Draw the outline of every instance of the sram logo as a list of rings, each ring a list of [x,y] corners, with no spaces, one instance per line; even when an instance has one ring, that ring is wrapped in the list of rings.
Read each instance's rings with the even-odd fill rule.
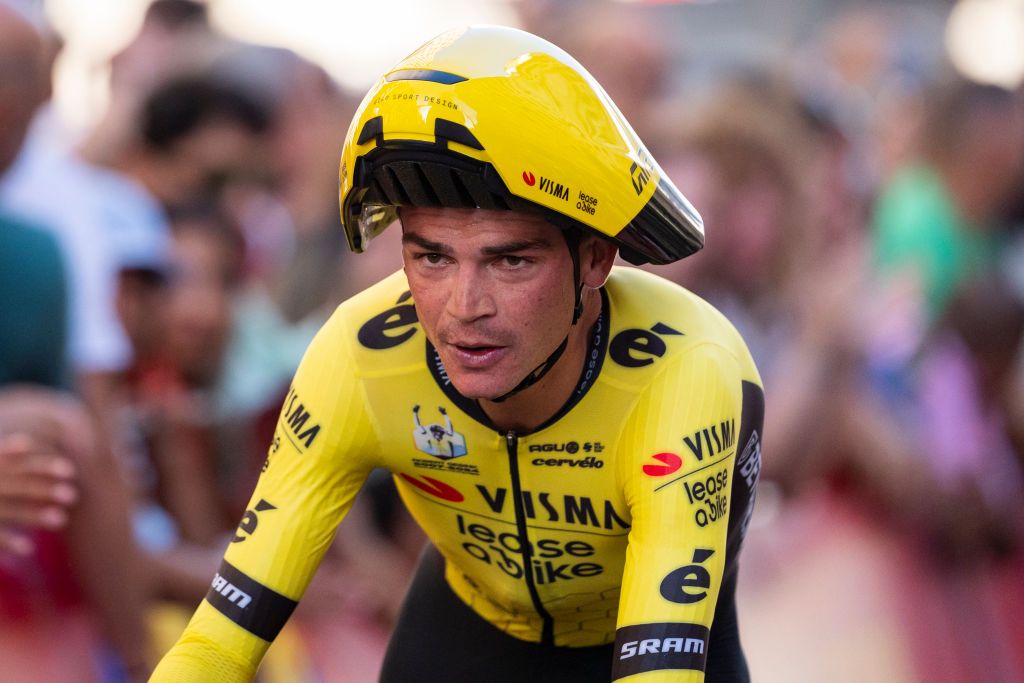
[[[669,653],[704,653],[704,641],[700,638],[680,638],[670,637],[668,638],[654,638],[627,642],[623,644],[620,653],[619,659],[626,659],[638,655]]]
[[[682,676],[680,670],[704,671],[706,667],[706,655],[710,630],[701,624],[677,623],[647,623],[621,627],[616,631],[617,655],[613,662],[612,681],[650,671],[672,671],[675,675],[672,680]]]
[[[212,589],[232,603],[243,609],[249,605],[252,600],[252,596],[246,593],[228,581],[218,573],[216,573],[211,585]]]
[[[659,322],[647,330],[631,328],[620,332],[612,338],[609,347],[609,354],[616,363],[625,367],[636,368],[649,365],[666,353],[668,347],[661,336],[675,336],[684,334],[664,324]]]

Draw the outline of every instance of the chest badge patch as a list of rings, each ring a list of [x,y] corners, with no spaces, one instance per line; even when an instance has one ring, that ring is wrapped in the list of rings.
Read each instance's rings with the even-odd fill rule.
[[[443,405],[438,407],[443,423],[435,423],[424,425],[420,418],[420,405],[415,405],[412,410],[414,423],[413,436],[415,445],[418,450],[441,460],[448,460],[467,455],[467,450],[465,437],[454,430],[451,419]]]

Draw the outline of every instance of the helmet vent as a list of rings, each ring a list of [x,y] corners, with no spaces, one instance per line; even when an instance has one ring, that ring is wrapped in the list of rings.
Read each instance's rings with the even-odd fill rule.
[[[373,177],[380,196],[385,197],[390,204],[399,205],[407,204],[411,203],[410,198],[406,192],[402,182],[393,168],[385,165],[383,173],[376,173]]]
[[[376,138],[378,146],[383,140],[383,116],[376,116],[366,121],[360,133],[356,143],[360,145],[364,144],[372,139]]]
[[[411,165],[419,180],[419,185],[422,189],[424,196],[428,198],[427,205],[432,206],[443,206],[444,204],[441,200],[438,193],[432,184],[430,176],[425,172],[421,164],[413,163]],[[433,174],[436,177],[441,174]]]
[[[462,174],[453,169],[449,169],[449,178],[455,195],[457,195],[459,204],[469,207],[476,207],[480,205],[473,197],[462,177]]]
[[[466,126],[446,119],[438,118],[435,121],[435,137],[439,142],[444,139],[450,142],[454,142],[477,150],[484,150],[484,146],[479,141]]]

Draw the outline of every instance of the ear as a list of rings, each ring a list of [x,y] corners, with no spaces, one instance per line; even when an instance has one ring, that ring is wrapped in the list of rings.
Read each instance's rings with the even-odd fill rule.
[[[603,286],[609,275],[617,253],[617,248],[612,242],[593,235],[587,235],[581,240],[579,249],[580,257],[580,273],[582,283],[591,288],[596,289]]]

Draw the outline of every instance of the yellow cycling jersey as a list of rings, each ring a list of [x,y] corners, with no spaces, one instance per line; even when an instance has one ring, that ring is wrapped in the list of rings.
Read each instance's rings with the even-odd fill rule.
[[[457,393],[422,329],[401,271],[341,305],[312,342],[284,403],[261,478],[209,592],[182,637],[158,668],[153,680],[247,680],[296,605],[360,487],[373,467],[390,469],[405,505],[447,561],[446,578],[455,593],[482,618],[518,639],[572,647],[615,643],[612,679],[701,681],[719,587],[736,572],[736,557],[750,517],[759,472],[764,399],[759,376],[741,337],[715,309],[688,291],[644,271],[616,267],[602,291],[603,308],[576,391],[559,413],[530,434],[497,431],[477,403]]]

